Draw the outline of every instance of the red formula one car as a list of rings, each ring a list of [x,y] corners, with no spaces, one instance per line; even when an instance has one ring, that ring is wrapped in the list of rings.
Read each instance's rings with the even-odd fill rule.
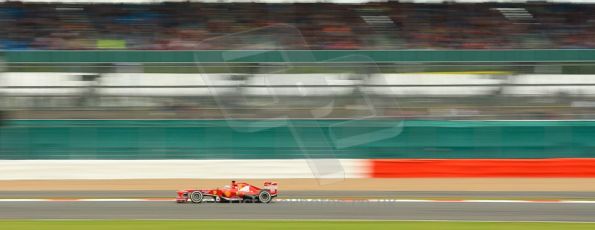
[[[183,190],[177,191],[176,203],[185,203],[189,201],[196,203],[201,203],[206,198],[211,199],[215,202],[250,202],[254,203],[258,202],[263,203],[269,203],[278,195],[277,183],[273,182],[264,182],[264,187],[260,188],[246,183],[237,183],[232,180],[231,185],[227,185],[221,188],[207,190],[195,189]]]

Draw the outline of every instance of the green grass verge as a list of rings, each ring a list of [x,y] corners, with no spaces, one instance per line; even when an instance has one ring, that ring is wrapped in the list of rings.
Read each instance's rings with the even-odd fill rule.
[[[169,230],[180,229],[215,229],[219,230],[254,229],[262,230],[299,229],[325,230],[336,229],[346,230],[379,229],[397,229],[430,230],[438,229],[445,230],[509,230],[513,229],[534,230],[557,230],[561,229],[568,230],[590,230],[595,229],[595,223],[555,223],[533,222],[427,222],[405,221],[194,221],[183,221],[141,220],[125,221],[107,220],[103,221],[99,220],[72,221],[56,220],[27,220],[25,221],[0,221],[0,228],[4,230],[68,230],[72,229],[97,230],[142,230],[158,230],[165,229]]]

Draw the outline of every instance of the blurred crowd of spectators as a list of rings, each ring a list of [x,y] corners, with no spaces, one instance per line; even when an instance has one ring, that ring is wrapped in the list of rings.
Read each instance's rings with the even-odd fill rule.
[[[319,3],[313,4],[269,4],[247,3],[225,4],[203,3],[124,4],[87,4],[81,5],[8,3],[0,3],[0,49],[134,49],[153,50],[214,49],[486,49],[595,48],[595,4],[549,4],[544,3],[528,4],[421,4],[389,2],[352,5]]]

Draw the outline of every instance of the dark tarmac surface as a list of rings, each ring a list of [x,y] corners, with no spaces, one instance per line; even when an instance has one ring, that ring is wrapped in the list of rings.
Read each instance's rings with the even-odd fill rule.
[[[327,202],[279,202],[268,204],[235,203],[231,204],[227,203],[178,204],[173,202],[160,201],[150,202],[124,202],[103,201],[99,202],[0,202],[0,219],[345,219],[352,220],[356,219],[377,220],[456,220],[479,221],[562,221],[595,222],[595,204],[529,203],[371,203],[361,202],[349,203]]]
[[[421,202],[404,203],[336,202],[278,202],[267,204],[234,203],[230,204],[211,203],[193,204],[179,204],[167,201],[150,201],[134,202],[112,201],[59,202],[3,201],[0,205],[0,219],[332,219],[401,220],[455,220],[478,221],[558,221],[595,222],[595,204],[563,203],[443,203]],[[376,192],[330,191],[288,191],[280,194],[280,198],[305,198],[316,197],[320,198],[361,197],[408,198],[458,198],[462,197],[484,199],[496,198],[559,199],[584,199],[595,200],[595,193],[583,192]],[[132,198],[163,197],[174,198],[176,191],[79,191],[75,192],[61,191],[29,191],[27,192],[0,192],[0,199],[19,198],[23,199],[44,198]]]
[[[401,198],[405,199],[410,198],[440,198],[493,199],[497,198],[502,199],[521,199],[576,199],[595,200],[595,192],[536,192],[532,191],[490,192],[447,191],[397,191],[393,192],[389,191],[281,191],[280,198],[343,198],[347,197],[352,198]],[[0,191],[0,199],[21,198],[174,198],[176,194],[175,191],[148,190],[142,191]]]

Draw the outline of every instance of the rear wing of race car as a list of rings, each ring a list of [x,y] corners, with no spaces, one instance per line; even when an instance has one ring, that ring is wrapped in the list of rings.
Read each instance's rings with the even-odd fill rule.
[[[275,182],[265,181],[264,184],[264,189],[267,189],[271,191],[272,192],[276,192],[278,186],[277,182]]]

